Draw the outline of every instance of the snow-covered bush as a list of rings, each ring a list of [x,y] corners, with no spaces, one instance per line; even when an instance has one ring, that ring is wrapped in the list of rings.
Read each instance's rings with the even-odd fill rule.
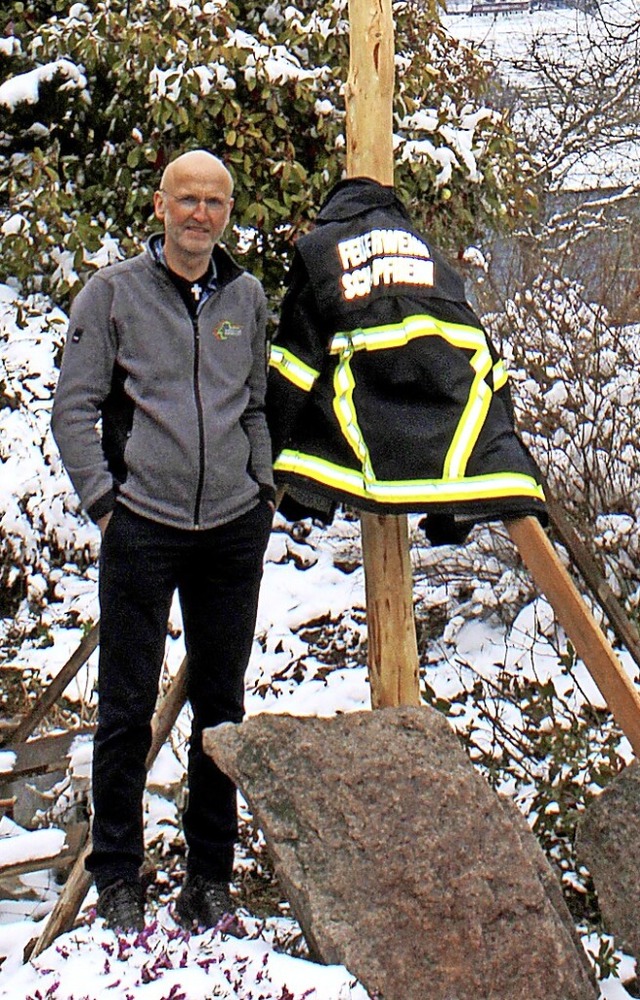
[[[566,509],[575,514],[582,531],[601,550],[614,589],[628,597],[640,584],[640,385],[639,375],[640,345],[637,326],[613,324],[604,306],[588,303],[580,286],[551,277],[539,277],[527,288],[501,303],[501,310],[484,316],[488,327],[511,369],[518,426],[545,474],[552,491]]]
[[[61,593],[57,589],[65,572],[74,574],[96,556],[96,532],[78,513],[77,502],[62,466],[50,430],[50,410],[57,377],[56,359],[66,330],[66,316],[46,300],[33,297],[23,300],[5,284],[0,289],[0,617],[13,616],[23,606],[28,620],[32,611],[32,625],[39,622],[41,609],[51,600],[60,599]]]

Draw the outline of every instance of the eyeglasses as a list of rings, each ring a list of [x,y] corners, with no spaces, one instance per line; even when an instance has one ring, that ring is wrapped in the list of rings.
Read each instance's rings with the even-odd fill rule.
[[[212,198],[198,198],[194,196],[177,196],[165,191],[160,192],[165,196],[171,198],[177,203],[182,210],[189,213],[193,212],[202,204],[204,204],[206,212],[210,214],[216,213],[226,208],[229,203],[228,199],[222,197]]]

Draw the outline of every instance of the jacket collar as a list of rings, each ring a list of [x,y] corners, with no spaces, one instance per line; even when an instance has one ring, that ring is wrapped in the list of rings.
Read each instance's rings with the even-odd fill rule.
[[[229,283],[245,271],[225,249],[218,245],[215,245],[211,256],[212,270],[210,279],[206,290],[210,292],[221,286]],[[163,248],[164,238],[163,233],[154,233],[147,242],[146,248],[153,261],[167,271],[168,269]]]
[[[408,219],[408,213],[392,187],[383,185],[372,179],[364,177],[358,177],[339,181],[331,190],[325,199],[316,218],[316,223],[347,220],[376,208],[387,208],[393,206]]]

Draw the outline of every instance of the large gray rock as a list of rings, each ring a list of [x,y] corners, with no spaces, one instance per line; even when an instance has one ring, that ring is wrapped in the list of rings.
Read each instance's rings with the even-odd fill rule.
[[[588,868],[593,880],[605,926],[619,944],[640,962],[640,903],[637,892],[640,881],[640,769],[635,762],[623,770],[588,807],[578,825],[576,837],[576,851],[579,861]]]
[[[419,709],[385,709],[324,719],[266,715],[252,718],[238,726],[227,725],[205,732],[205,749],[241,788],[264,834],[280,881],[314,956],[324,962],[344,964],[374,996],[395,1000],[593,1000],[597,995],[567,926],[550,900],[538,873],[539,858],[523,847],[527,836],[471,764],[444,717],[427,707]]]

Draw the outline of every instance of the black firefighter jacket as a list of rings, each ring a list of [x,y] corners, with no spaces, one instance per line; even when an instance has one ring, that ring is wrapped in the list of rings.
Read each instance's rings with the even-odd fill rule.
[[[277,482],[293,497],[305,501],[307,514],[328,501],[341,501],[374,513],[429,512],[435,523],[482,520],[535,514],[546,520],[540,473],[515,431],[506,370],[465,298],[462,279],[415,228],[392,188],[362,177],[338,183],[324,202],[312,232],[298,240],[279,327],[271,349],[266,413],[272,438]]]

